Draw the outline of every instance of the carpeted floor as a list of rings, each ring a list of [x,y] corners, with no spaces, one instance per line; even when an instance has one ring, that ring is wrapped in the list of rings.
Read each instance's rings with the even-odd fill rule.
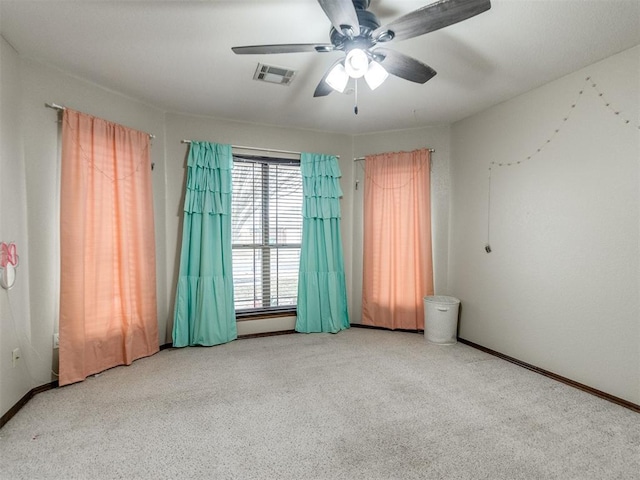
[[[439,346],[426,343],[422,335],[352,328],[338,334],[289,335],[242,340],[211,348],[170,349],[126,367],[115,368],[81,383],[36,395],[0,432],[0,479],[507,479],[640,479],[640,415],[464,345]]]

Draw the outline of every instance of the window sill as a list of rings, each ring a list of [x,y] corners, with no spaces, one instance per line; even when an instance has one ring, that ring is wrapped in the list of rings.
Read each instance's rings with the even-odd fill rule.
[[[236,322],[274,318],[283,317],[295,317],[297,313],[296,309],[263,312],[255,312],[257,313],[248,312],[236,313]]]

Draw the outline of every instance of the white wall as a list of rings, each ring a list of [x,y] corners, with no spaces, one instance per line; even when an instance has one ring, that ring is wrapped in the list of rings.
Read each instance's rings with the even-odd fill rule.
[[[635,403],[640,403],[640,238],[639,234],[640,90],[640,47],[636,47],[464,120],[452,126],[452,221],[449,290],[462,299],[461,337]],[[483,250],[487,239],[488,169],[491,161],[503,164],[522,161],[520,165],[495,167],[492,171],[490,242],[493,251],[489,255]],[[589,85],[579,94],[589,75],[604,94],[603,98]],[[620,111],[618,116],[604,105],[603,99]]]
[[[353,183],[351,136],[233,122],[225,120],[165,113],[155,108],[37,62],[22,58],[2,39],[1,97],[2,101],[2,143],[0,169],[2,185],[0,217],[0,241],[16,241],[21,258],[16,286],[9,292],[0,291],[0,415],[4,413],[32,388],[53,381],[51,370],[57,370],[57,351],[52,349],[52,335],[58,329],[59,236],[59,129],[57,111],[45,107],[45,103],[56,103],[157,135],[152,148],[154,202],[157,252],[159,343],[171,342],[172,313],[178,264],[178,241],[180,237],[180,212],[183,192],[187,146],[179,142],[183,138],[289,150],[339,154],[344,185]],[[350,190],[346,188],[342,206],[343,243],[349,300],[351,304],[351,249],[352,199]],[[239,326],[239,334],[258,333],[293,328],[294,318],[282,318],[267,322],[242,322]],[[11,367],[11,352],[15,347],[22,350],[23,362]]]
[[[36,385],[33,377],[37,377],[42,371],[27,371],[26,342],[31,336],[29,293],[29,251],[27,239],[27,211],[24,156],[20,136],[20,112],[21,84],[18,55],[6,41],[0,37],[0,241],[16,243],[20,260],[16,273],[16,282],[11,290],[0,289],[0,416],[12,407],[27,392]],[[23,351],[23,358],[13,369],[12,364],[12,351],[15,347]],[[44,374],[42,383],[49,382],[49,376]],[[29,368],[34,368],[30,361]],[[48,352],[42,354],[51,356]]]
[[[448,291],[449,212],[450,178],[450,126],[437,126],[433,127],[359,135],[353,137],[353,157],[358,158],[372,154],[399,151],[408,151],[424,148],[431,148],[436,151],[432,154],[431,187],[432,239],[434,278],[434,287],[436,294],[444,295],[453,293]],[[352,323],[361,323],[362,285],[363,220],[364,162],[354,162],[354,179],[359,182],[359,189],[354,191],[354,185],[348,186],[353,192],[354,209],[353,236],[353,282]]]
[[[0,163],[2,170],[2,215],[0,236],[3,241],[16,241],[20,256],[16,286],[8,292],[0,291],[2,308],[0,352],[0,414],[4,413],[32,388],[50,382],[53,378],[50,370],[57,370],[57,350],[52,350],[52,337],[58,326],[59,268],[59,128],[57,111],[45,107],[45,103],[53,102],[157,135],[152,148],[152,160],[156,166],[153,177],[155,220],[157,240],[157,273],[159,279],[166,278],[166,253],[163,240],[166,235],[164,203],[164,112],[36,62],[19,57],[6,42],[2,41],[2,159]],[[160,329],[159,340],[161,344],[167,342],[165,321],[169,302],[166,283],[160,280],[157,286]],[[24,364],[11,368],[11,350],[18,347],[22,350]]]
[[[32,388],[52,380],[50,369],[57,368],[57,353],[51,349],[51,336],[57,329],[58,303],[58,129],[56,112],[43,106],[50,101],[155,134],[152,151],[157,250],[159,343],[169,342],[177,271],[180,224],[187,147],[179,140],[190,139],[278,149],[338,154],[343,175],[342,228],[351,322],[360,322],[362,259],[361,190],[354,191],[355,179],[362,181],[362,169],[352,158],[374,153],[430,147],[435,149],[432,176],[435,292],[462,298],[461,337],[640,404],[640,334],[638,325],[640,284],[639,133],[603,107],[592,91],[582,99],[566,125],[561,121],[587,73],[593,76],[607,95],[639,124],[639,48],[631,50],[453,125],[355,136],[275,127],[165,112],[20,56],[4,40],[0,40],[0,185],[0,241],[16,241],[21,259],[16,286],[8,292],[0,289],[0,415],[4,413]],[[548,138],[559,123],[563,129],[535,160],[517,167],[504,167],[493,173],[492,254],[483,253],[486,236],[487,167],[491,161],[522,160]],[[293,318],[266,322],[240,322],[240,334],[292,328]],[[11,368],[11,349],[20,347],[24,361]]]

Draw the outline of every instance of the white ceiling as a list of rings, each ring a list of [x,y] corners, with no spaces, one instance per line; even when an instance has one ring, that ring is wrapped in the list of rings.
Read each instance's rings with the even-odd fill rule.
[[[322,98],[312,98],[316,85],[329,66],[341,52],[235,56],[231,46],[286,43],[328,43],[329,22],[316,0],[90,1],[0,1],[0,30],[3,36],[22,56],[43,62],[168,111],[319,130],[358,133],[448,124],[640,43],[640,0],[492,0],[492,10],[425,36],[386,45],[414,57],[435,69],[439,74],[422,86],[392,76],[373,93],[361,81],[358,90],[359,115],[353,113],[354,95],[334,93]],[[372,0],[370,10],[376,13],[383,24],[431,2],[430,0]],[[281,86],[252,80],[258,62],[298,70],[291,86]]]

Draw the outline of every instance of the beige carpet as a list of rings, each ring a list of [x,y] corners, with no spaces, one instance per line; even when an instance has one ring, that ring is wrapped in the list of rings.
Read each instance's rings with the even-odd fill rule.
[[[81,383],[36,395],[0,432],[0,479],[471,479],[640,479],[640,418],[638,414],[463,345],[438,346],[425,343],[422,335],[352,328],[338,334],[300,334],[242,340],[218,347],[167,350],[127,367],[118,367]]]

